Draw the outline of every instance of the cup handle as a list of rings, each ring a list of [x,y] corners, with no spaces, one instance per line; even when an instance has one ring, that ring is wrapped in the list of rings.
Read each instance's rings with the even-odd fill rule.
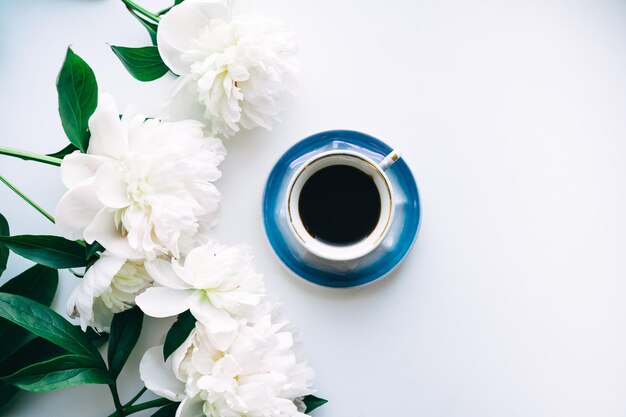
[[[383,171],[387,169],[392,165],[399,159],[401,155],[400,154],[397,150],[394,150],[388,154],[378,165],[379,168]]]

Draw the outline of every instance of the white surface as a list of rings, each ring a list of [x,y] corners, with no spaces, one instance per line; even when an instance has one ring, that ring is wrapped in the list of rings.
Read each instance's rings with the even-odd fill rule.
[[[230,140],[219,186],[223,193],[222,219],[218,231],[226,244],[247,241],[255,247],[258,268],[265,273],[269,290],[284,299],[287,315],[300,327],[321,395],[332,401],[316,413],[318,417],[447,416],[451,417],[626,416],[626,238],[626,77],[626,3],[620,0],[417,1],[256,0],[257,8],[292,22],[299,34],[304,72],[300,98],[272,133],[258,130]],[[280,267],[265,240],[260,221],[260,198],[266,175],[279,156],[296,141],[314,132],[336,128],[357,129],[379,137],[399,149],[413,170],[421,188],[424,215],[420,238],[406,262],[386,280],[362,289],[342,291],[317,288],[295,279]],[[55,78],[68,43],[94,67],[101,90],[113,93],[122,105],[132,102],[154,115],[168,94],[172,78],[144,85],[130,78],[105,43],[139,46],[149,42],[144,31],[115,0],[3,1],[0,17],[0,139],[2,144],[44,152],[63,147],[66,142],[56,113]],[[53,393],[23,395],[6,411],[9,416],[104,416],[113,409],[106,387],[86,386]],[[64,191],[55,168],[2,157],[0,171],[51,211]],[[1,211],[8,217],[15,233],[50,233],[55,229],[5,189],[0,187]],[[121,383],[124,399],[138,389],[136,351]],[[140,346],[156,343],[167,326],[151,321]],[[66,275],[54,306],[61,310],[75,280]],[[28,263],[12,255],[7,277],[19,273]]]

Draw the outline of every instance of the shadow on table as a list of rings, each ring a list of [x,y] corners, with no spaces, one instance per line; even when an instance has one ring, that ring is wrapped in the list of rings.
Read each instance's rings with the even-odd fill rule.
[[[290,271],[289,275],[294,284],[306,292],[327,300],[335,300],[342,301],[348,299],[352,300],[367,299],[375,296],[379,296],[381,293],[390,292],[392,288],[401,285],[410,279],[419,279],[419,277],[409,275],[409,268],[406,261],[410,258],[414,258],[411,262],[419,262],[419,251],[419,237],[414,246],[407,256],[407,258],[388,274],[382,278],[369,284],[363,286],[351,288],[329,288],[310,283],[304,279],[296,278]]]

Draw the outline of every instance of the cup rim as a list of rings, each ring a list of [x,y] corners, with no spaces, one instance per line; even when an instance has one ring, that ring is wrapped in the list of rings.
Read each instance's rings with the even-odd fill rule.
[[[377,248],[387,235],[394,218],[395,208],[395,200],[392,185],[384,170],[374,161],[364,154],[348,150],[336,150],[327,151],[311,157],[300,166],[293,175],[288,184],[286,198],[286,206],[289,228],[298,243],[307,251],[323,259],[334,261],[348,261],[357,259],[367,255]],[[377,173],[386,191],[384,196],[377,182],[376,184],[377,189],[380,193],[381,201],[387,196],[387,213],[384,225],[374,237],[369,237],[349,245],[331,245],[316,239],[307,232],[301,221],[295,222],[296,217],[292,211],[293,196],[295,185],[306,169],[324,159],[333,156],[346,156],[358,159],[371,167],[371,173]],[[378,229],[382,219],[382,215],[374,230]]]

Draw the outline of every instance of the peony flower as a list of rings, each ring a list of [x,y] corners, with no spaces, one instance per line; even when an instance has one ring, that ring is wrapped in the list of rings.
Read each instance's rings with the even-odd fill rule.
[[[163,122],[140,115],[118,117],[119,113],[112,96],[100,95],[97,109],[89,120],[91,136],[86,155],[77,151],[65,157],[61,166],[63,183],[70,189],[60,201],[56,211],[56,221],[62,234],[69,239],[84,239],[89,243],[97,241],[110,252],[127,259],[153,259],[160,255],[177,256],[193,247],[207,232],[214,223],[219,201],[219,193],[212,183],[221,176],[217,167],[225,156],[225,150],[220,140],[203,136],[201,124],[197,121]]]
[[[206,120],[213,134],[229,136],[239,131],[241,126],[248,129],[260,126],[271,130],[272,123],[287,106],[297,90],[298,61],[295,56],[297,49],[294,33],[281,21],[260,15],[244,14],[233,16],[227,0],[188,0],[176,6],[161,18],[157,35],[159,52],[163,60],[172,71],[181,76],[173,92],[168,109],[168,117],[172,120],[191,118]]]
[[[127,310],[135,306],[135,297],[149,286],[152,282],[141,263],[127,260],[105,251],[99,259],[88,269],[80,283],[73,291],[69,297],[67,306],[69,315],[74,318],[79,317],[81,327],[84,331],[89,325],[96,330],[108,332],[110,323],[114,314]]]
[[[163,364],[162,347],[155,347],[146,352],[140,364],[140,375],[147,387],[157,394],[175,401],[182,401],[177,412],[177,417],[304,417],[298,406],[300,398],[313,392],[309,387],[313,377],[313,372],[294,345],[292,332],[285,330],[286,323],[276,324],[269,313],[263,318],[240,327],[236,338],[228,349],[221,350],[212,345],[204,326],[199,322],[185,342]]]
[[[229,343],[238,325],[237,319],[252,311],[260,302],[265,293],[262,276],[255,271],[252,265],[252,256],[250,247],[245,244],[229,247],[210,242],[192,250],[186,257],[182,265],[175,259],[169,262],[158,258],[146,264],[146,270],[159,286],[148,289],[137,299],[137,304],[148,315],[155,317],[170,317],[190,309],[195,318],[205,324],[212,334],[223,334],[223,343]]]

